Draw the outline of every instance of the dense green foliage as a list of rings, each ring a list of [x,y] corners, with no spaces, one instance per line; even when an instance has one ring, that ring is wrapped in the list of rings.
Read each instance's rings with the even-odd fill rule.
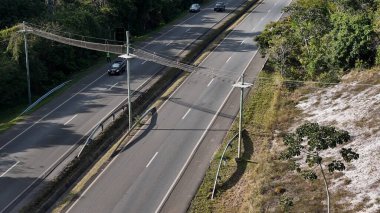
[[[338,81],[340,76],[348,70],[357,67],[370,67],[379,63],[378,39],[379,27],[379,15],[378,2],[374,0],[340,0],[336,1],[316,0],[300,0],[285,9],[288,14],[288,16],[282,20],[267,26],[263,33],[257,37],[262,52],[270,55],[270,60],[277,69],[280,70],[283,76],[291,79],[302,80],[319,80],[331,82]]]
[[[0,110],[28,102],[27,101],[27,93],[24,48],[22,34],[16,32],[20,29],[12,27],[24,21],[51,29],[83,35],[102,38],[113,39],[116,33],[116,29],[120,29],[122,34],[127,29],[135,36],[142,35],[159,27],[172,20],[189,7],[191,0],[66,0],[2,0],[0,7],[0,90]],[[63,45],[30,35],[28,37],[32,95],[36,98],[60,83],[68,79],[71,75],[88,66],[97,58],[104,54]]]

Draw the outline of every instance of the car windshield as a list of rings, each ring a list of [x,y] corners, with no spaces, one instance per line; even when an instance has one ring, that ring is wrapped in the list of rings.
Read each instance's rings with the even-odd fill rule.
[[[192,6],[191,4],[191,8],[197,8],[199,6],[197,4],[193,4]]]
[[[222,6],[224,4],[222,3],[217,3],[216,6]]]
[[[114,63],[113,65],[112,63],[112,68],[119,68],[120,67],[120,63]]]

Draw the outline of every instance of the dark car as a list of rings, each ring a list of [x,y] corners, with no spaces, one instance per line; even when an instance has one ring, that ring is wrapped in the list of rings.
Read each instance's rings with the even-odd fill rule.
[[[225,10],[225,3],[223,2],[217,2],[214,8],[214,11],[219,12],[224,12]]]
[[[118,61],[113,62],[111,66],[108,70],[108,74],[111,75],[119,75],[123,72],[125,71],[126,67],[125,61],[118,60]]]
[[[198,4],[192,4],[189,10],[189,12],[199,12],[200,10],[200,5]]]

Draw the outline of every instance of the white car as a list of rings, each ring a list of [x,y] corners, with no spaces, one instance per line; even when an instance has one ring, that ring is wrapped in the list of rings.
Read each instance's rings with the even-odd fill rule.
[[[192,4],[189,10],[189,12],[199,12],[200,10],[200,5],[198,4]]]

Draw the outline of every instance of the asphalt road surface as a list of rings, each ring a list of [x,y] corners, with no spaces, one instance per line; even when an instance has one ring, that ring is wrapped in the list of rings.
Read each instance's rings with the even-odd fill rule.
[[[126,100],[126,75],[108,77],[106,73],[106,65],[80,81],[63,94],[31,115],[23,122],[16,125],[6,132],[0,135],[0,212],[10,212],[17,203],[28,198],[28,194],[39,182],[49,180],[53,175],[45,177],[52,172],[57,175],[59,169],[55,169],[64,156],[104,117],[108,115],[110,111]],[[173,26],[166,28],[152,40],[143,44],[145,49],[169,57],[176,57],[191,43],[205,33],[229,13],[213,13],[213,3],[203,8],[200,13],[189,14]],[[131,64],[131,90],[137,90],[145,82],[162,69],[161,65],[134,59]],[[229,0],[227,6],[230,12],[245,0]]]
[[[224,104],[233,90],[231,83],[227,83],[216,78],[212,78],[198,73],[193,73],[165,103],[152,118],[150,122],[143,126],[139,132],[119,155],[115,157],[112,161],[84,192],[75,203],[68,208],[67,212],[127,212],[131,213],[138,212],[159,212],[200,144]],[[212,68],[220,75],[229,75],[236,81],[247,68],[258,51],[257,45],[252,39],[264,29],[266,24],[277,20],[281,17],[283,8],[289,4],[290,0],[265,0],[240,23],[200,65]],[[220,114],[220,116],[234,116],[227,114]]]

